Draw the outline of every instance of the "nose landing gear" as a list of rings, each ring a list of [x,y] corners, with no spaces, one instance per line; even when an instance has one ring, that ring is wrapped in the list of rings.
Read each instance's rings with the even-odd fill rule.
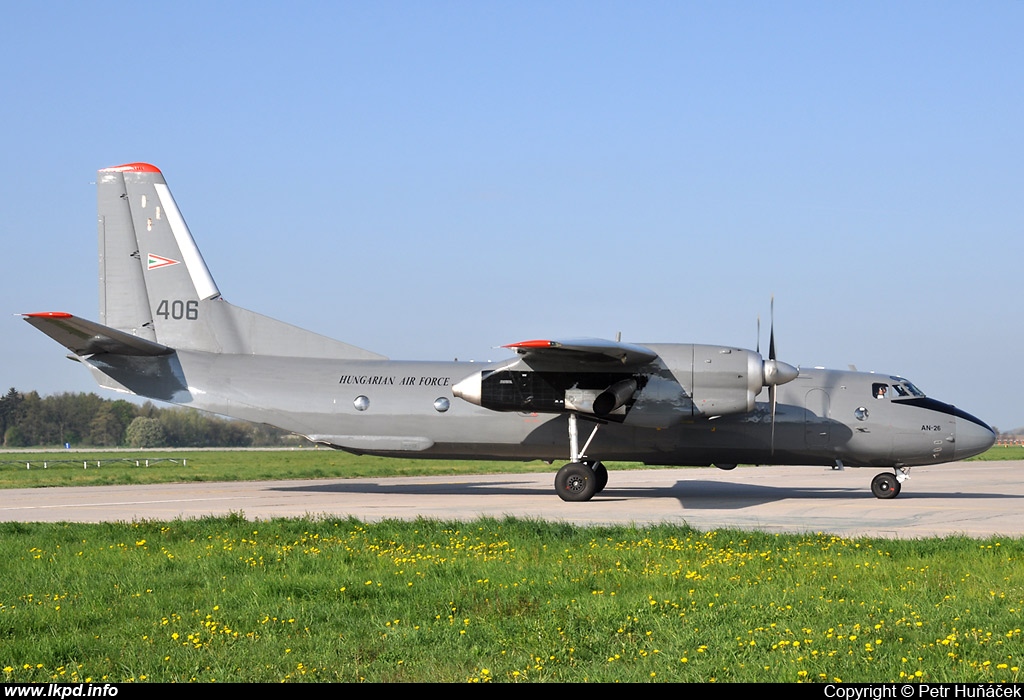
[[[892,499],[899,495],[902,482],[909,477],[908,468],[897,469],[894,474],[885,472],[876,475],[871,482],[871,489],[874,496],[880,499]]]

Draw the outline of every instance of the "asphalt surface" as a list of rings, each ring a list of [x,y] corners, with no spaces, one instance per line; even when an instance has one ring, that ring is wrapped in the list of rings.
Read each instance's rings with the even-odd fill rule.
[[[685,523],[700,529],[740,528],[779,532],[827,532],[845,536],[920,537],[940,535],[1015,536],[1024,534],[1024,477],[1024,461],[966,462],[913,469],[898,498],[879,501],[870,494],[869,483],[878,469],[850,469],[839,471],[818,467],[741,467],[727,473],[714,468],[611,471],[607,489],[588,503],[564,503],[553,493],[551,474],[422,477],[205,483],[17,489],[0,491],[0,521],[109,521],[162,520],[242,513],[249,519],[310,516],[355,517],[364,520],[431,518],[449,520],[512,516],[588,524],[616,524]]]

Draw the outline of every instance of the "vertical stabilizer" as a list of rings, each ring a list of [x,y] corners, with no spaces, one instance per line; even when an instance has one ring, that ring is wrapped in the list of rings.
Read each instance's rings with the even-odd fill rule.
[[[221,353],[350,359],[384,359],[379,355],[260,315],[225,302],[159,169],[147,163],[130,163],[98,171],[100,266],[100,313],[106,325],[176,349]]]
[[[156,338],[149,308],[148,295],[140,259],[141,255],[133,224],[125,186],[124,170],[133,166],[123,166],[99,171],[97,182],[100,321],[105,325],[151,341]]]
[[[200,320],[200,302],[216,299],[220,293],[158,168],[148,164],[134,163],[100,171],[100,177],[112,175],[121,182],[123,189],[122,197],[127,209],[127,221],[136,243],[136,263],[143,277],[149,318],[159,342],[175,348],[220,350],[210,324]],[[107,283],[107,304],[110,305],[112,285]],[[117,291],[114,298],[121,299],[125,295]]]

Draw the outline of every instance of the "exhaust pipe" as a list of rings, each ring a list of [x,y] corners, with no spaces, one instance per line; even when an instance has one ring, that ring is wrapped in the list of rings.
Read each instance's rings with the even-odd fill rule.
[[[593,402],[593,410],[594,414],[602,417],[608,415],[628,402],[636,392],[638,386],[636,379],[627,379],[614,384],[599,395]]]

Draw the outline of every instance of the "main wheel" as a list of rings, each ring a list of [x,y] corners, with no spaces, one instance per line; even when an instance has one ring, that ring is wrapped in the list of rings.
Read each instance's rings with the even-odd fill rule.
[[[732,470],[736,468],[737,464],[733,463],[716,463],[713,465],[722,470],[728,471]]]
[[[591,499],[597,491],[597,485],[598,481],[595,472],[586,464],[575,462],[564,465],[557,473],[555,479],[555,491],[562,500],[572,502],[587,501]]]
[[[894,474],[888,473],[880,473],[873,478],[871,482],[871,489],[874,496],[880,499],[888,499],[895,498],[899,493],[901,489],[901,485]]]
[[[594,473],[596,483],[595,494],[603,491],[608,482],[608,471],[602,462],[596,462],[589,465]]]

